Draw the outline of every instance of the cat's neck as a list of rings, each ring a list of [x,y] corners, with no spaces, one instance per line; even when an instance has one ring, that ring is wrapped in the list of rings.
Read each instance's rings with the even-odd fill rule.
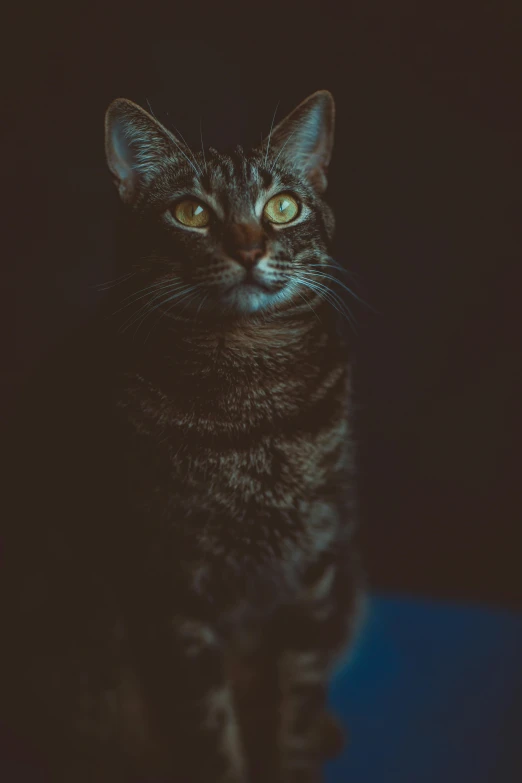
[[[188,387],[220,379],[228,383],[245,383],[247,378],[258,377],[263,374],[284,380],[286,373],[295,373],[299,366],[318,364],[323,351],[336,350],[337,344],[334,323],[328,308],[316,314],[285,315],[278,317],[254,317],[219,323],[184,320],[172,320],[156,330],[145,339],[127,338],[124,363],[126,372],[137,372],[167,393],[182,382]]]
[[[125,352],[117,350],[115,357],[119,367],[117,386],[124,408],[139,427],[143,427],[143,418],[148,421],[146,429],[162,431],[168,425],[184,437],[190,432],[193,442],[205,442],[218,436],[249,439],[254,431],[272,431],[284,420],[293,421],[295,426],[301,426],[304,401],[323,399],[324,389],[343,383],[348,357],[327,310],[324,321],[319,317],[254,320],[206,328],[201,324],[174,324],[157,332],[150,341],[127,340]]]

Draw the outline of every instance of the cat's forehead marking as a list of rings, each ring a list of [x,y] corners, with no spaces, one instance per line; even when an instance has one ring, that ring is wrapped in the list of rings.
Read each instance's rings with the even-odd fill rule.
[[[209,172],[210,195],[220,203],[220,207],[228,214],[232,214],[238,217],[250,216],[254,211],[257,215],[257,202],[265,190],[267,179],[262,177],[256,161],[247,157],[241,152],[236,152],[219,156]]]

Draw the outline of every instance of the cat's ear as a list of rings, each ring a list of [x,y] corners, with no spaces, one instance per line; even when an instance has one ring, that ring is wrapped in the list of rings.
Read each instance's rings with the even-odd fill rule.
[[[108,166],[114,176],[122,200],[127,203],[135,201],[141,189],[149,183],[159,171],[166,157],[174,151],[179,144],[168,130],[143,109],[129,100],[120,98],[113,101],[106,112],[105,123],[105,147]]]
[[[332,153],[334,137],[335,107],[333,97],[330,92],[323,90],[311,95],[278,124],[270,136],[270,144],[268,148],[268,138],[264,143],[264,149],[269,149],[271,158],[286,161],[302,170],[318,192],[323,192],[327,185],[327,172]]]

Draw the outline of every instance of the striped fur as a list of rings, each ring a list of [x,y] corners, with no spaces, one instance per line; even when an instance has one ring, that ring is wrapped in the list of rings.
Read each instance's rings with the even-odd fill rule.
[[[76,589],[82,594],[83,619],[77,623],[74,667],[62,663],[69,645],[65,625],[45,644],[47,665],[62,673],[40,691],[39,704],[53,703],[58,714],[46,751],[56,780],[132,781],[137,769],[144,779],[245,782],[250,781],[319,781],[321,761],[334,733],[324,711],[325,688],[334,663],[352,635],[360,594],[358,562],[352,541],[355,523],[353,446],[350,425],[352,383],[348,342],[340,336],[336,303],[314,270],[330,268],[333,216],[323,196],[333,134],[333,103],[328,93],[316,93],[273,131],[269,144],[252,151],[194,153],[136,105],[119,100],[108,110],[108,160],[131,218],[133,257],[126,260],[132,271],[105,301],[97,359],[104,369],[97,398],[105,417],[91,418],[85,404],[83,438],[99,439],[96,464],[76,463],[75,475],[85,477],[84,504],[76,504],[72,537],[67,496],[55,513],[55,526],[67,542],[64,568],[82,574],[51,591],[57,618]],[[187,229],[176,224],[171,205],[188,195],[209,205],[214,218],[207,229]],[[270,197],[279,192],[293,192],[302,210],[295,222],[283,227],[266,224],[261,210]],[[236,251],[253,245],[263,253],[248,293]],[[75,431],[84,455],[92,453]],[[72,754],[56,752],[66,742]]]

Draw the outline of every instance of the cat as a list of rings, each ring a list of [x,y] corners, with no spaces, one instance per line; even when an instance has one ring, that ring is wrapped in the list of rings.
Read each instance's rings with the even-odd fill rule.
[[[10,746],[52,783],[167,781],[319,783],[323,758],[338,747],[341,737],[325,709],[326,691],[333,667],[352,639],[364,593],[356,545],[355,459],[351,427],[352,381],[350,340],[338,325],[342,302],[334,290],[335,262],[330,258],[335,218],[324,196],[334,136],[334,98],[319,90],[281,121],[258,148],[220,153],[213,149],[196,153],[146,111],[127,99],[115,99],[106,113],[106,156],[129,222],[126,270],[114,283],[94,327],[74,337],[45,379],[33,382],[33,397],[21,402],[23,425],[17,424],[9,449],[11,502],[3,539],[2,586],[6,660],[2,667],[2,722]]]

